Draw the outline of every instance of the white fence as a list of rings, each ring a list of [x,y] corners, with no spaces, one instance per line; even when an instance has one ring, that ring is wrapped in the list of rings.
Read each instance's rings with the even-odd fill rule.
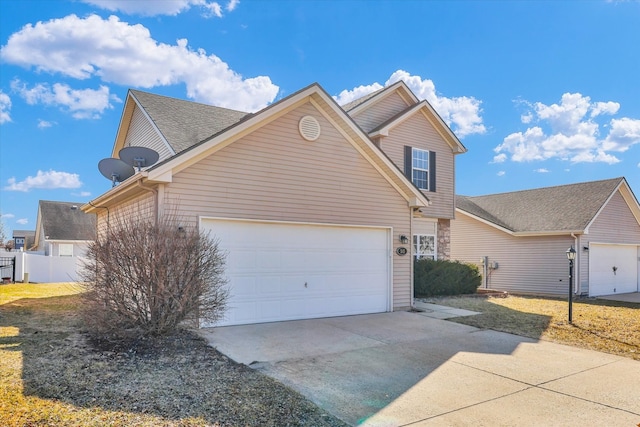
[[[16,257],[16,263],[15,280],[19,282],[25,279],[27,273],[29,282],[38,283],[65,282],[76,282],[81,280],[79,274],[86,259],[81,257],[71,257],[49,256],[35,252],[27,252],[11,251],[13,252],[0,251],[0,256],[5,257]]]

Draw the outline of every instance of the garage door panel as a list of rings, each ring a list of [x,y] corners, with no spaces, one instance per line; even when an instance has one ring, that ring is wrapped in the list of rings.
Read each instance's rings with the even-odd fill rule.
[[[589,296],[608,295],[618,293],[638,292],[638,250],[636,246],[624,245],[591,244],[589,252]]]
[[[278,223],[264,223],[229,220],[202,220],[202,229],[211,231],[212,236],[218,239],[221,249],[227,252],[226,274],[231,288],[231,294],[225,319],[219,325],[241,324],[379,312],[387,311],[390,305],[390,229],[375,227],[349,227]]]

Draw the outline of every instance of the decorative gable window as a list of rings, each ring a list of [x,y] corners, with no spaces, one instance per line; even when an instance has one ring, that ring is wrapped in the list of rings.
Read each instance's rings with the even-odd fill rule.
[[[436,190],[435,164],[436,160],[436,152],[424,150],[408,146],[405,146],[405,175],[421,190],[435,192]]]

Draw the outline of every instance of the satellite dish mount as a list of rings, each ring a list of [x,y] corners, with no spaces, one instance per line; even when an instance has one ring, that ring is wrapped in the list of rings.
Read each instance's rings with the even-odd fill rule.
[[[143,167],[151,166],[157,162],[159,158],[159,154],[155,151],[149,148],[143,147],[132,146],[123,148],[119,152],[119,156],[122,161],[129,165],[138,169],[139,173]]]

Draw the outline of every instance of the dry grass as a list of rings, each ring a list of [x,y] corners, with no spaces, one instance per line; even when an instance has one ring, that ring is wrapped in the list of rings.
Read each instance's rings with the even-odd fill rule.
[[[82,323],[76,312],[79,302],[78,290],[65,285],[18,285],[0,285],[0,426],[299,426],[340,426],[344,425],[294,391],[250,368],[234,363],[209,346],[200,338],[186,331],[159,340],[125,343],[114,349],[111,343],[91,341],[82,331]]]
[[[640,360],[640,304],[618,302],[583,298],[573,302],[573,323],[568,323],[568,303],[566,299],[512,296],[504,298],[473,296],[475,297],[451,297],[431,299],[434,303],[481,312],[480,315],[450,319],[453,321],[481,328],[497,330],[538,339],[542,339],[622,356]]]

